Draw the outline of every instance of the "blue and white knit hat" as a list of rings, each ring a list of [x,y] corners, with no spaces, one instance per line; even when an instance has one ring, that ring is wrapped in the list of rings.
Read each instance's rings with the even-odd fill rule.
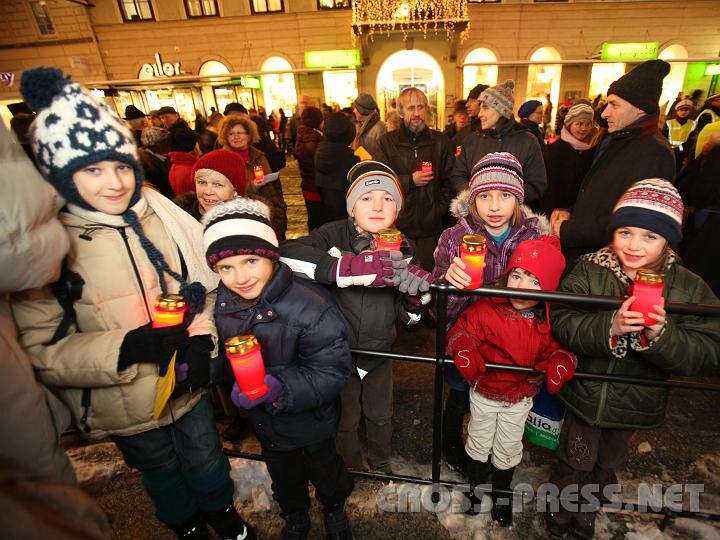
[[[72,178],[73,174],[91,164],[106,160],[126,163],[134,168],[136,180],[136,189],[130,202],[131,206],[138,201],[143,179],[143,174],[133,136],[120,118],[105,103],[94,98],[86,89],[62,74],[61,70],[51,67],[40,67],[23,72],[19,89],[30,107],[38,113],[32,127],[31,142],[40,171],[68,202],[89,210],[95,210],[79,195]]]
[[[472,204],[477,194],[483,191],[494,190],[507,191],[514,194],[522,204],[524,197],[524,183],[522,166],[514,155],[507,152],[488,153],[473,166],[469,186],[470,190],[469,203]]]
[[[279,242],[270,222],[270,211],[267,205],[259,201],[242,197],[238,197],[212,207],[204,214],[201,221],[204,227],[204,233],[203,240],[208,266],[214,270],[217,263],[222,259],[238,255],[245,255],[254,254],[274,260],[279,260]]]

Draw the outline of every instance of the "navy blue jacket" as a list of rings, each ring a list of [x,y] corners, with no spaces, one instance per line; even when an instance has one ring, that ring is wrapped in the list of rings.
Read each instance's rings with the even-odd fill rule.
[[[259,440],[264,447],[286,451],[306,446],[335,436],[340,414],[339,395],[350,373],[351,361],[344,318],[330,295],[320,287],[293,277],[292,271],[283,263],[279,264],[257,303],[249,308],[221,283],[219,287],[215,311],[216,325],[222,341],[236,335],[253,334],[259,340],[267,373],[277,378],[284,387],[276,408],[266,403],[249,410],[250,421]]]

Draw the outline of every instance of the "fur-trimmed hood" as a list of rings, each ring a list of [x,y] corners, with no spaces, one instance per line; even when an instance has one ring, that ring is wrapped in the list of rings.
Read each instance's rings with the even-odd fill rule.
[[[470,190],[466,189],[458,194],[456,198],[451,201],[450,208],[450,212],[455,218],[460,219],[466,218],[469,213],[469,204]],[[521,205],[522,213],[525,219],[535,218],[537,221],[537,227],[539,234],[553,234],[549,219],[543,214],[533,212],[527,205]]]

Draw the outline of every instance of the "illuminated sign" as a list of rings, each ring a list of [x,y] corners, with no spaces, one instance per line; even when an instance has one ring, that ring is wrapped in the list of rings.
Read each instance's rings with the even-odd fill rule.
[[[707,65],[704,72],[705,76],[709,76],[720,75],[720,64],[710,64],[708,65]]]
[[[305,67],[312,68],[351,67],[361,66],[360,49],[348,49],[346,50],[310,51],[304,53]]]
[[[142,66],[141,71],[146,75],[150,77],[159,77],[164,76],[168,77],[181,74],[180,66],[180,62],[171,63],[167,62],[163,63],[160,56],[159,52],[155,52],[155,63],[151,64],[147,63]]]
[[[246,76],[242,76],[231,80],[230,83],[234,85],[238,85],[246,88],[257,89],[261,87],[260,81],[258,77]],[[228,83],[218,83],[224,85]]]
[[[603,43],[601,51],[601,60],[607,60],[625,61],[657,59],[659,48],[659,42],[648,42],[644,43]]]

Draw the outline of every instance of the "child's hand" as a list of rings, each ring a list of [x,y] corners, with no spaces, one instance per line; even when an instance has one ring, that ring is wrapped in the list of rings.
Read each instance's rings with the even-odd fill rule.
[[[546,386],[550,394],[555,394],[562,388],[563,384],[571,379],[575,373],[576,363],[575,357],[571,354],[565,351],[558,350],[547,359],[536,364],[535,369],[546,372]]]
[[[630,332],[637,332],[641,331],[645,328],[643,324],[645,319],[643,313],[630,311],[629,310],[636,298],[632,296],[626,299],[615,314],[612,322],[611,335],[615,337],[623,335]]]
[[[272,406],[277,407],[277,401],[282,393],[283,389],[282,383],[276,378],[269,374],[265,374],[264,383],[268,386],[268,391],[262,396],[256,399],[249,399],[246,394],[240,391],[237,382],[234,383],[231,394],[231,399],[236,406],[245,409],[250,409],[263,403],[270,403]]]
[[[445,279],[454,286],[459,289],[465,289],[470,285],[472,278],[464,271],[466,266],[460,257],[455,257],[445,274]]]
[[[451,353],[456,367],[467,381],[471,383],[475,381],[479,375],[486,371],[485,361],[477,349],[475,341],[468,334],[460,335],[451,342]]]
[[[656,324],[645,327],[644,332],[646,338],[650,341],[657,339],[661,333],[666,323],[666,312],[664,309],[665,300],[662,296],[659,304],[653,306],[655,313],[649,312],[648,316],[656,321]]]

